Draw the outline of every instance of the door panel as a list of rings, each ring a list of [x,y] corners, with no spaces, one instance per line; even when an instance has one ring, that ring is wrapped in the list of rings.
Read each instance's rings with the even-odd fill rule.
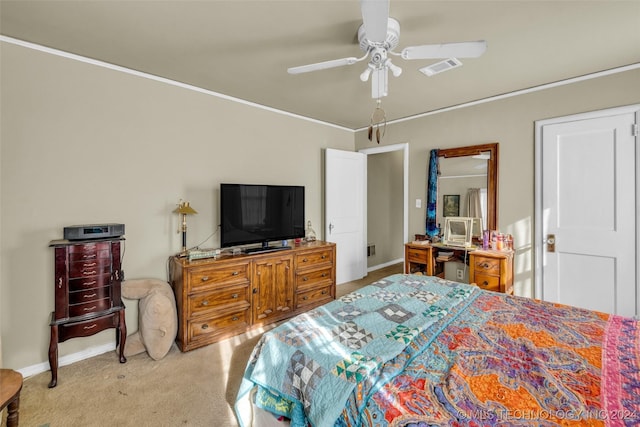
[[[551,252],[548,242],[542,250],[542,299],[590,309],[630,316],[636,314],[636,230],[635,220],[636,198],[636,164],[635,139],[631,131],[635,118],[633,113],[569,121],[542,126],[542,208],[542,236],[555,235],[555,250]]]
[[[325,240],[336,243],[336,280],[337,284],[359,279],[366,275],[365,253],[366,249],[365,235],[366,225],[365,213],[366,169],[366,155],[361,153],[327,149],[325,159]]]

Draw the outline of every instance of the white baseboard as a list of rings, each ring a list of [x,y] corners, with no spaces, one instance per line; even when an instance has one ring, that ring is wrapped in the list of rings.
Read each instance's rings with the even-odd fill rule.
[[[370,272],[374,271],[393,265],[404,262],[404,258],[401,258],[394,260],[381,264],[380,264],[373,266],[367,268],[367,271]]]
[[[58,358],[58,367],[69,365],[73,363],[115,350],[115,340],[111,343],[104,344],[99,346],[91,347],[79,352],[71,354]],[[26,378],[51,370],[48,361],[15,370],[22,374],[24,378]]]

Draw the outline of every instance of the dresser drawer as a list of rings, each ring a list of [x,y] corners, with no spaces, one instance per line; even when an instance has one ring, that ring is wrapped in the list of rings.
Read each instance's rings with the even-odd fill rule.
[[[317,287],[325,282],[329,281],[331,284],[332,274],[332,267],[328,267],[320,270],[315,270],[296,272],[295,281],[296,285],[296,289],[299,291]]]
[[[188,280],[190,292],[193,292],[226,284],[234,284],[245,283],[249,281],[249,262],[230,264],[213,268],[209,267],[205,267],[201,269],[193,269],[188,271]]]
[[[69,270],[69,277],[72,278],[91,277],[103,274],[111,274],[111,264],[109,259],[98,259],[96,260],[90,260],[70,263]]]
[[[296,310],[300,308],[313,305],[316,306],[333,300],[332,289],[331,285],[326,286],[318,288],[311,289],[307,291],[297,293],[296,298]]]
[[[111,301],[108,297],[103,299],[97,300],[85,303],[70,305],[69,308],[69,316],[72,317],[81,316],[93,313],[95,313],[107,310],[111,308]]]
[[[111,288],[107,286],[101,287],[79,291],[69,293],[69,304],[80,304],[93,301],[98,300],[105,298],[110,298],[111,294]]]
[[[111,274],[102,274],[98,276],[79,278],[69,280],[69,290],[70,292],[94,288],[108,286],[111,282]]]
[[[488,275],[484,274],[480,274],[476,273],[475,278],[475,284],[480,288],[485,290],[489,290],[493,291],[500,292],[500,278],[497,276]]]
[[[428,255],[431,250],[425,249],[409,247],[407,251],[407,258],[409,262],[414,262],[424,264],[426,264],[428,260]]]
[[[245,328],[249,326],[248,317],[248,309],[241,310],[217,317],[204,320],[189,321],[188,324],[190,339],[198,339],[213,335],[221,334],[230,330],[241,328]]]
[[[330,265],[333,264],[333,251],[329,249],[321,250],[310,252],[303,253],[295,255],[295,265],[297,269],[301,269],[314,266],[321,265],[326,263]]]
[[[478,256],[474,256],[474,267],[476,270],[476,274],[483,274],[481,273],[489,274],[500,275],[500,259]]]
[[[223,306],[241,303],[245,303],[248,305],[250,301],[249,288],[248,284],[242,284],[199,294],[195,294],[189,297],[188,317],[196,316],[211,310],[219,309]]]

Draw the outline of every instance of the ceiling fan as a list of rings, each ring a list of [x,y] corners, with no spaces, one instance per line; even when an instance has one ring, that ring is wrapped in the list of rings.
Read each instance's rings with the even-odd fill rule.
[[[398,56],[405,60],[424,59],[473,58],[478,57],[485,52],[487,45],[485,41],[433,44],[406,47],[399,53],[392,51],[399,44],[400,24],[396,19],[389,17],[389,0],[360,0],[363,22],[358,31],[358,39],[361,50],[366,53],[361,58],[349,57],[306,65],[288,68],[288,73],[297,74],[349,65],[370,58],[367,67],[359,77],[365,83],[371,76],[372,90],[372,98],[378,99],[388,95],[388,70],[396,77],[402,73],[402,69],[391,62],[390,55]]]

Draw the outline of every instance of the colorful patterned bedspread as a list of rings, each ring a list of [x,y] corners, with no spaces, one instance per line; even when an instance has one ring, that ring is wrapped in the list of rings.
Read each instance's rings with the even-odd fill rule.
[[[596,312],[479,290],[471,286],[442,280],[434,277],[393,275],[274,329],[255,349],[243,382],[244,390],[258,384],[257,405],[291,419],[294,426],[473,426],[585,426],[640,426],[640,328],[636,320]],[[376,320],[361,329],[354,327],[363,313],[372,313],[365,305],[354,304],[383,294],[400,296],[390,290],[421,296],[426,308],[412,309],[393,299],[382,302],[375,312],[385,319],[385,337],[389,332],[388,321],[396,324],[397,330],[411,330],[402,349],[392,356],[395,351],[362,355],[363,348],[352,347],[361,337],[380,338]],[[316,334],[340,336],[336,328],[312,327],[312,319],[330,314],[349,332],[338,339],[318,340]],[[291,350],[264,353],[268,341],[290,342]],[[440,313],[421,326],[408,323],[406,316],[427,318],[430,312]],[[281,366],[274,382],[266,382],[274,365]],[[339,361],[316,356],[325,353],[341,355]],[[351,385],[337,387],[338,380]],[[323,383],[329,389],[317,391]],[[319,344],[314,350],[307,344]]]

